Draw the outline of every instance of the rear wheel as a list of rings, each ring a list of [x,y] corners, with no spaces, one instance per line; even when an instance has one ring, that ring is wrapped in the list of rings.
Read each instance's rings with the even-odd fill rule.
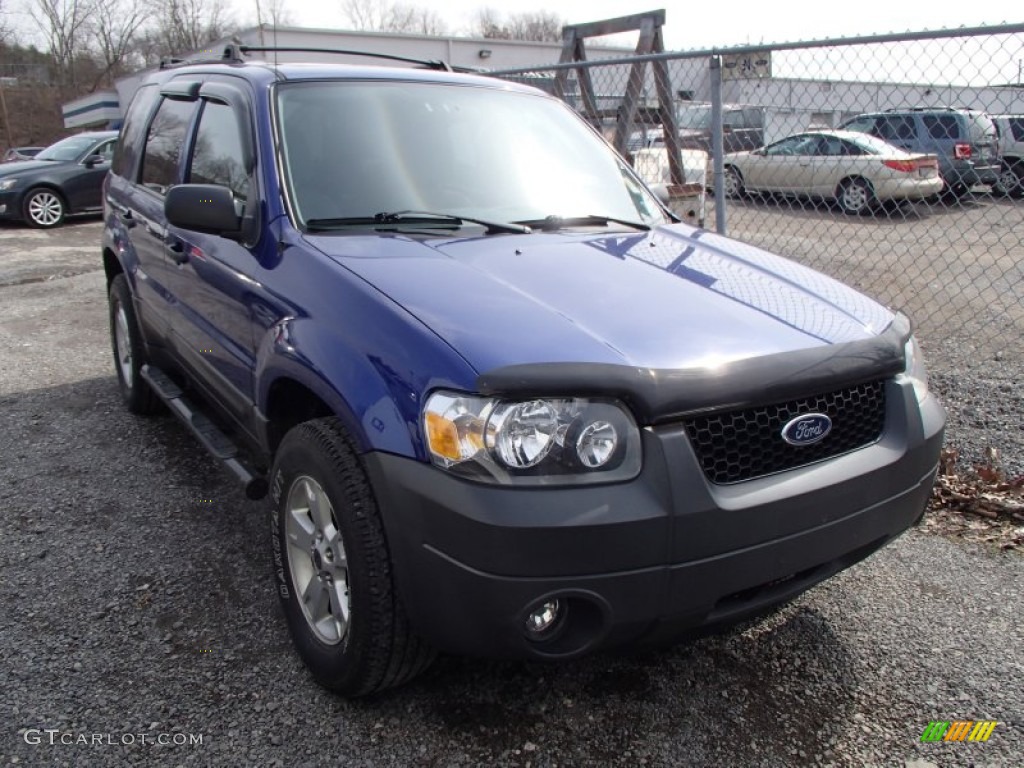
[[[114,277],[108,294],[110,331],[116,372],[121,393],[128,410],[144,416],[160,409],[160,402],[139,373],[145,361],[145,349],[138,326],[127,281],[122,273]]]
[[[300,424],[287,433],[278,450],[272,472],[272,541],[278,592],[294,644],[318,684],[346,696],[362,696],[402,684],[425,670],[436,654],[411,631],[395,587],[391,560],[376,502],[365,471],[342,426],[335,418],[322,418]]]
[[[994,189],[998,194],[1014,197],[1020,197],[1024,192],[1024,166],[1021,162],[1013,163],[1004,162],[1000,171],[999,178]]]
[[[840,184],[837,197],[841,209],[846,213],[852,215],[859,215],[868,211],[874,204],[874,194],[869,183],[862,179],[847,179]]]
[[[59,193],[51,189],[43,187],[32,190],[28,193],[25,199],[23,212],[25,220],[32,226],[39,228],[50,228],[58,226],[65,218],[66,208],[63,200]]]
[[[745,191],[742,177],[739,171],[735,167],[727,166],[724,170],[724,177],[723,190],[726,197],[731,198],[738,198],[743,196]]]

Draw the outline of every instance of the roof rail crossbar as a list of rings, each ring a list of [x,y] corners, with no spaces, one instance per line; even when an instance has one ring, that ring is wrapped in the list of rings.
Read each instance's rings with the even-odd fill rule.
[[[367,57],[390,60],[419,65],[432,69],[447,71],[452,71],[452,67],[446,62],[439,60],[425,60],[391,54],[343,49],[299,47],[279,47],[249,46],[244,45],[236,47],[239,54],[247,54],[253,52],[283,52],[316,53],[346,55]]]
[[[230,42],[221,51],[205,50],[194,56],[186,58],[177,57],[172,55],[161,59],[159,69],[165,69],[196,64],[229,62],[234,63],[244,62],[242,46],[236,42]]]

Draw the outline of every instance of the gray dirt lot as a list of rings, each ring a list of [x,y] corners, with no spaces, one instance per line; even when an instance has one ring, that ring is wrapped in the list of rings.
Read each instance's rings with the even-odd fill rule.
[[[315,687],[292,651],[271,581],[265,508],[246,498],[170,417],[136,419],[121,408],[111,367],[102,272],[97,271],[98,222],[84,221],[44,235],[0,224],[0,407],[4,427],[0,450],[0,670],[0,765],[561,766],[621,765],[898,766],[919,759],[938,766],[1019,766],[1024,764],[1024,628],[1019,605],[1024,586],[1024,557],[912,531],[879,554],[810,592],[766,623],[662,652],[604,655],[558,666],[442,658],[425,678],[375,699],[349,703]],[[929,720],[995,720],[1000,722],[988,743],[923,744],[918,740]],[[148,743],[161,734],[202,735],[202,744],[175,747]],[[964,426],[964,440],[975,443],[988,437]],[[60,744],[96,735],[100,743]]]

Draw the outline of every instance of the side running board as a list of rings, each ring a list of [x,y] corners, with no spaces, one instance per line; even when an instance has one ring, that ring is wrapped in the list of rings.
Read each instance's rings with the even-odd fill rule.
[[[222,462],[230,472],[236,476],[244,486],[246,496],[254,501],[265,497],[268,491],[268,484],[265,477],[254,475],[241,463],[237,445],[204,414],[186,398],[181,389],[159,368],[148,364],[141,367],[141,376],[171,411],[192,433],[212,456]]]

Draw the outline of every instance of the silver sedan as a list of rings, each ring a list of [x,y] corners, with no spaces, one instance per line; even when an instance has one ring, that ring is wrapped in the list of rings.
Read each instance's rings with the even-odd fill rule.
[[[797,134],[753,151],[732,153],[726,156],[724,189],[727,196],[737,197],[749,192],[765,192],[836,200],[844,211],[851,214],[863,213],[879,202],[921,199],[939,193],[943,187],[936,155],[912,153],[865,134],[834,129]]]

